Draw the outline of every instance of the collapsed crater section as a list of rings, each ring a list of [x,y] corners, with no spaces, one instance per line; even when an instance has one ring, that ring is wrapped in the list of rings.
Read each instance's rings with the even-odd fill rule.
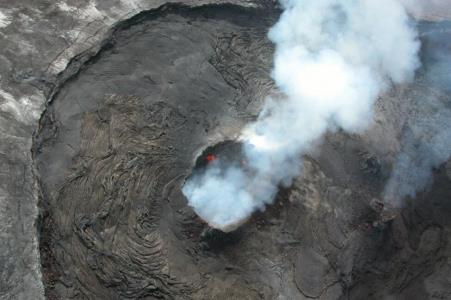
[[[241,143],[233,140],[227,140],[211,146],[207,147],[196,160],[192,173],[190,176],[194,176],[201,173],[205,172],[206,168],[211,165],[216,163],[220,163],[230,165],[240,165],[244,163],[243,147]]]
[[[214,236],[220,236],[215,231],[221,231],[224,233],[230,233],[237,229],[249,220],[254,220],[258,212],[263,213],[267,208],[271,208],[272,202],[259,207],[252,202],[258,201],[252,198],[244,199],[243,194],[247,194],[252,195],[257,188],[263,188],[265,187],[253,185],[251,180],[255,175],[255,171],[252,167],[246,155],[245,143],[239,140],[226,140],[206,148],[197,158],[191,173],[186,179],[183,185],[182,190],[189,204],[198,215],[202,219],[211,227]],[[278,186],[274,198],[280,201],[286,201],[290,188],[286,187]],[[243,200],[249,200],[250,203],[243,203]],[[248,204],[251,210],[245,210]],[[230,187],[235,188],[230,193]],[[222,237],[228,239],[227,234]],[[281,204],[279,201],[276,205]]]
[[[224,141],[207,148],[197,159],[192,172],[185,182],[182,190],[187,199],[189,204],[199,216],[203,219],[212,227],[226,233],[233,231],[243,224],[249,219],[251,212],[246,215],[242,215],[243,205],[243,198],[241,194],[249,188],[246,184],[248,176],[252,176],[252,171],[248,167],[248,163],[245,156],[245,151],[241,142],[233,141]],[[241,189],[230,191],[230,188],[238,184],[239,184]],[[248,199],[250,202],[254,199]]]

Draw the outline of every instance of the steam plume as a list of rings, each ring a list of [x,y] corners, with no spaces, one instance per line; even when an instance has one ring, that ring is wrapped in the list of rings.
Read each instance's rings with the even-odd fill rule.
[[[431,183],[432,179],[432,169],[438,166],[450,158],[451,154],[451,104],[449,96],[451,89],[451,43],[448,32],[426,29],[427,34],[423,38],[422,56],[424,64],[416,84],[421,88],[421,96],[412,95],[413,101],[409,104],[410,109],[409,116],[403,130],[401,149],[396,158],[392,173],[384,192],[385,201],[390,202],[396,206],[401,206],[401,200],[407,196],[415,197],[416,193]],[[441,25],[429,23],[424,26],[436,27]]]
[[[357,132],[365,128],[372,117],[372,107],[376,97],[392,83],[399,83],[412,79],[419,64],[417,57],[419,46],[415,30],[411,27],[403,7],[395,0],[284,0],[280,2],[284,10],[279,22],[269,31],[269,36],[276,46],[274,61],[273,77],[279,90],[284,94],[283,100],[268,98],[257,121],[246,127],[241,136],[247,163],[245,167],[238,165],[223,166],[220,162],[209,167],[205,173],[190,178],[182,189],[197,214],[212,226],[226,231],[235,227],[257,209],[263,209],[265,205],[272,202],[279,185],[289,185],[293,177],[300,173],[301,158],[326,131],[341,128],[350,132]]]

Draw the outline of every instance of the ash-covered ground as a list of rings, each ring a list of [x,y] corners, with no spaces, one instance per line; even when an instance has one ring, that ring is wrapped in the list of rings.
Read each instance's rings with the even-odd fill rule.
[[[33,150],[41,190],[40,249],[44,283],[48,299],[354,299],[447,299],[451,297],[451,220],[451,191],[449,167],[444,165],[434,170],[434,184],[415,199],[407,199],[400,215],[390,222],[377,226],[372,225],[378,217],[369,204],[372,199],[381,195],[410,113],[408,107],[432,89],[443,98],[439,88],[429,86],[419,75],[415,83],[394,88],[377,101],[375,124],[362,135],[330,134],[306,157],[302,175],[288,188],[280,190],[275,203],[263,212],[257,212],[240,228],[230,233],[213,230],[194,214],[180,190],[196,163],[217,145],[233,139],[243,126],[256,118],[265,96],[274,88],[270,73],[274,48],[266,36],[268,28],[278,19],[280,12],[277,8],[246,8],[230,5],[215,5],[198,8],[171,5],[138,16],[120,24],[107,40],[99,53],[92,57],[88,53],[66,70],[65,81],[55,88],[52,99],[41,119]],[[419,25],[422,40],[436,34],[451,38],[451,23],[425,23]],[[427,49],[426,44],[423,59],[427,67]]]

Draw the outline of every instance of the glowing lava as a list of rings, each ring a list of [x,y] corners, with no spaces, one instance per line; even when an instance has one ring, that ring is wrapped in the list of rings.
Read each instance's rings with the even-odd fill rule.
[[[218,158],[213,154],[208,154],[206,157],[206,159],[209,163],[214,161]]]

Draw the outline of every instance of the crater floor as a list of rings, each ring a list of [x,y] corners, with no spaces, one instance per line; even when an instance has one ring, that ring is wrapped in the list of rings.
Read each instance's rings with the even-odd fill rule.
[[[181,193],[180,187],[205,149],[223,141],[233,140],[245,124],[255,119],[264,99],[274,88],[270,75],[273,47],[266,37],[267,30],[278,18],[280,11],[274,8],[246,8],[230,5],[211,5],[198,8],[170,5],[137,16],[120,24],[107,40],[99,53],[92,57],[85,53],[85,64],[66,69],[65,81],[56,87],[35,137],[33,152],[41,190],[40,249],[44,284],[48,299],[306,299],[427,299],[431,297],[445,299],[451,296],[451,250],[448,241],[451,236],[451,183],[445,167],[436,170],[434,186],[408,203],[396,220],[379,227],[367,226],[378,217],[369,205],[372,198],[379,197],[390,170],[397,135],[403,126],[400,116],[404,113],[402,99],[414,101],[425,87],[420,78],[410,86],[395,88],[377,102],[375,126],[360,136],[341,133],[329,134],[305,160],[302,176],[296,179],[291,188],[279,191],[275,204],[256,214],[234,233],[225,234],[212,230],[196,216]],[[425,36],[451,26],[446,23],[431,30],[426,23],[421,27]]]

